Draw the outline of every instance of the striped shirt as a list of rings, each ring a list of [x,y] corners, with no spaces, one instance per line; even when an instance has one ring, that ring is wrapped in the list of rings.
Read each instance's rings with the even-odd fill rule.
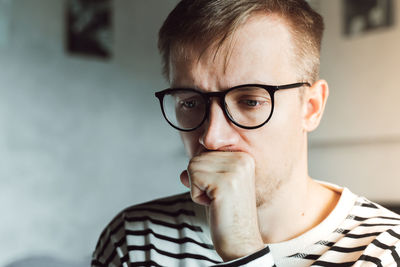
[[[253,254],[230,262],[224,262],[214,249],[211,240],[204,207],[196,204],[191,199],[189,193],[182,194],[137,205],[127,208],[117,215],[102,232],[92,258],[92,266],[235,266],[289,266],[400,266],[400,216],[362,197],[357,196],[345,188],[331,187],[335,190],[341,192],[341,197],[333,211],[320,224],[300,236],[288,241],[265,245],[264,249]]]

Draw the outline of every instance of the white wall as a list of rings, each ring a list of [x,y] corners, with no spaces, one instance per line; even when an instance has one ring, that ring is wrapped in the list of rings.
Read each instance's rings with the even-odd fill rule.
[[[102,229],[118,211],[131,204],[166,195],[184,191],[177,177],[185,166],[185,155],[176,132],[164,122],[154,92],[167,86],[161,75],[160,61],[156,47],[157,33],[162,22],[175,4],[175,0],[155,0],[115,1],[115,57],[109,62],[67,55],[63,49],[64,29],[64,0],[15,0],[10,2],[10,20],[8,40],[0,48],[0,208],[2,216],[0,222],[0,266],[26,256],[48,255],[77,260],[89,258]]]
[[[400,71],[400,28],[397,17],[400,11],[400,5],[395,1],[396,25],[392,28],[370,33],[352,38],[342,36],[341,9],[342,1],[321,1],[320,5],[326,24],[326,32],[323,43],[322,56],[321,77],[327,80],[330,85],[331,94],[329,98],[326,113],[321,126],[310,138],[310,167],[312,176],[321,179],[347,186],[355,192],[361,194],[378,201],[395,201],[400,202],[399,190],[400,186],[400,107],[399,103],[400,95],[399,77]]]

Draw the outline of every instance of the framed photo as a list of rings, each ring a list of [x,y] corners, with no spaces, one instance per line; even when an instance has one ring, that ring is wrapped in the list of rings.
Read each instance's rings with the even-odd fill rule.
[[[344,28],[343,26],[344,35],[349,37],[358,35],[378,29],[381,29],[391,27],[394,23],[394,5],[393,0],[342,0],[343,6],[343,14]]]
[[[67,0],[66,11],[66,48],[69,53],[104,58],[110,58],[112,55],[112,0]]]

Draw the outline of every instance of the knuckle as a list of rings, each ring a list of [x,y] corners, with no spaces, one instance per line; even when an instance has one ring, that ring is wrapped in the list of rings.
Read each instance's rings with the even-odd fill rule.
[[[230,188],[230,190],[235,190],[239,189],[240,185],[240,180],[235,177],[233,177],[229,175],[225,175],[224,183],[224,187]]]
[[[195,166],[192,165],[194,164],[189,164],[187,168],[188,174],[192,175],[193,173],[194,171],[195,173]]]
[[[197,158],[195,157],[191,158],[189,161],[189,165],[190,165],[194,164],[197,160]]]
[[[204,173],[200,171],[195,170],[189,173],[189,179],[191,183],[192,186],[196,185],[197,186],[203,187],[204,186],[204,182],[202,178],[203,175],[204,177]]]
[[[255,163],[254,162],[253,158],[252,157],[248,155],[243,153],[242,155],[241,153],[240,160],[241,158],[241,163],[244,167],[249,168],[254,168]]]
[[[198,177],[197,173],[199,173],[195,170],[188,170],[188,172],[189,180],[193,183],[196,179],[197,175]]]
[[[188,165],[187,170],[190,174],[191,173],[195,172],[198,168],[198,164],[196,160],[195,159],[191,159]]]

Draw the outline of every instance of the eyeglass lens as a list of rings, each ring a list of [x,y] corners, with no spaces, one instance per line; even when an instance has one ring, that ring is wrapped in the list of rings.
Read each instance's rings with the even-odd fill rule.
[[[225,108],[228,115],[238,125],[246,127],[255,127],[264,123],[270,116],[272,109],[272,100],[268,91],[263,88],[257,87],[240,87],[228,92],[225,97]],[[171,92],[164,95],[163,106],[165,115],[168,121],[176,127],[180,129],[187,130],[197,128],[203,121],[207,113],[207,105],[206,100],[199,92],[182,89]]]

